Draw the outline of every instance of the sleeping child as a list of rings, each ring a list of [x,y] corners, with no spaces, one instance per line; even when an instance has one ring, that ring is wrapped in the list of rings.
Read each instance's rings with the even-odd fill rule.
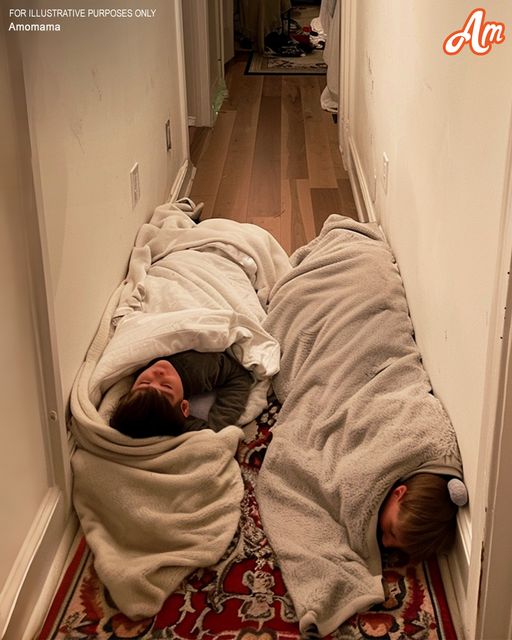
[[[167,203],[157,208],[152,217],[138,232],[125,279],[112,294],[73,387],[71,398],[71,429],[77,446],[73,456],[73,501],[88,543],[94,555],[95,569],[118,608],[133,620],[157,615],[167,597],[197,568],[213,566],[222,558],[238,527],[243,482],[235,454],[244,432],[237,424],[249,424],[266,406],[270,380],[279,368],[279,342],[263,329],[268,297],[276,281],[291,269],[286,252],[268,232],[254,225],[213,218],[196,225],[180,203]],[[214,388],[217,395],[205,422],[196,418],[196,393]],[[172,435],[176,437],[146,437],[155,435]]]
[[[221,353],[211,352],[203,353],[192,350],[188,350],[174,355],[155,359],[136,373],[135,381],[128,393],[121,398],[110,419],[110,425],[124,434],[134,438],[144,438],[154,436],[176,436],[188,431],[195,431],[208,428],[218,431],[226,426],[236,424],[245,408],[253,380],[251,373],[225,352]],[[191,414],[189,397],[209,392],[215,392],[215,398],[209,410],[207,420]]]
[[[458,506],[463,506],[467,501],[467,495],[464,483],[460,480],[432,473],[418,473],[405,480],[397,482],[387,495],[379,511],[378,526],[379,538],[383,547],[403,550],[412,561],[420,561],[449,550],[455,537]]]
[[[280,368],[271,385],[282,406],[258,476],[256,492],[263,528],[275,553],[303,632],[329,635],[353,615],[384,601],[381,547],[397,547],[416,560],[446,549],[453,539],[456,526],[457,505],[465,502],[462,467],[455,431],[440,400],[435,397],[416,342],[402,280],[393,255],[377,226],[334,215],[327,219],[318,237],[291,255],[292,270],[273,287],[264,328],[280,342],[281,350]],[[462,485],[464,495],[456,496]]]

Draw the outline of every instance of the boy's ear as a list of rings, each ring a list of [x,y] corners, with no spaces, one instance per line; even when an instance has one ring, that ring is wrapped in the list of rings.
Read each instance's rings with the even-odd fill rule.
[[[400,485],[399,485],[393,490],[393,494],[395,498],[399,501],[403,498],[407,491],[407,486],[402,484]]]
[[[190,406],[188,400],[183,399],[180,405],[180,407],[185,418],[189,416],[190,414]]]

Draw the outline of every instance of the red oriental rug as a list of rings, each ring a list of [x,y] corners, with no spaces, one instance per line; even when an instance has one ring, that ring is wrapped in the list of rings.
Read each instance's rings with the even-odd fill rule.
[[[214,567],[197,570],[169,597],[158,615],[141,621],[132,622],[118,610],[95,573],[92,555],[82,535],[77,539],[71,560],[59,587],[37,640],[297,640],[301,637],[295,612],[285,586],[275,557],[262,528],[254,492],[256,479],[279,409],[278,403],[274,401],[253,424],[246,428],[246,440],[240,444],[237,456],[241,467],[245,487],[240,524],[236,535],[221,561]],[[403,559],[392,556],[385,558],[384,578],[387,589],[387,599],[383,604],[355,616],[327,638],[331,640],[379,639],[384,640],[457,640],[436,560],[416,566],[406,564]]]

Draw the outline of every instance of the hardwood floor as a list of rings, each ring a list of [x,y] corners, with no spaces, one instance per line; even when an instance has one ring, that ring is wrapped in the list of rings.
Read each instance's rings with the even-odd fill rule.
[[[348,175],[343,167],[337,144],[337,128],[330,114],[320,108],[320,95],[325,85],[325,76],[244,76],[246,57],[240,57],[229,63],[226,75],[229,96],[223,104],[213,129],[191,129],[191,158],[197,169],[190,196],[195,202],[205,202],[202,218],[221,217],[257,224],[271,232],[289,254],[315,237],[330,213],[338,213],[358,219]]]

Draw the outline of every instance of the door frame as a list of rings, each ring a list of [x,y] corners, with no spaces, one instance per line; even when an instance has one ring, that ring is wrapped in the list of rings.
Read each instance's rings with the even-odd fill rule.
[[[18,138],[18,156],[15,160],[18,166],[23,203],[24,216],[20,220],[25,236],[29,284],[26,292],[32,312],[37,354],[37,372],[40,384],[41,424],[45,445],[41,455],[45,456],[48,475],[48,488],[30,525],[3,589],[0,610],[0,635],[6,640],[33,637],[41,616],[49,605],[77,527],[71,504],[71,477],[70,456],[71,442],[66,426],[68,416],[63,398],[55,325],[52,288],[40,185],[40,174],[37,155],[32,145],[34,131],[28,115],[26,94],[23,40],[16,37],[6,39],[7,55],[6,61],[9,76],[12,101],[16,109]],[[0,26],[4,26],[0,17]]]
[[[216,118],[216,114],[212,108],[215,98],[213,94],[218,83],[216,78],[212,78],[210,60],[210,40],[209,21],[213,20],[215,25],[216,39],[215,45],[219,55],[219,76],[222,81],[224,77],[223,23],[223,9],[221,0],[215,0],[211,3],[207,0],[182,0],[183,27],[188,111],[188,125],[202,127],[212,127]]]
[[[510,275],[512,271],[512,114],[511,110],[502,212],[501,234],[502,242],[497,261],[497,277],[489,343],[484,412],[477,486],[482,487],[477,507],[484,514],[483,529],[479,538],[480,545],[475,551],[479,551],[481,560],[478,574],[470,571],[468,595],[473,601],[475,614],[474,629],[470,629],[471,637],[482,639],[512,636],[512,595],[510,591],[510,577],[512,573],[512,550],[510,546],[510,533],[512,529],[512,516],[509,493],[512,486],[512,469],[510,462],[512,451],[512,326],[511,318],[512,302],[512,283]]]

